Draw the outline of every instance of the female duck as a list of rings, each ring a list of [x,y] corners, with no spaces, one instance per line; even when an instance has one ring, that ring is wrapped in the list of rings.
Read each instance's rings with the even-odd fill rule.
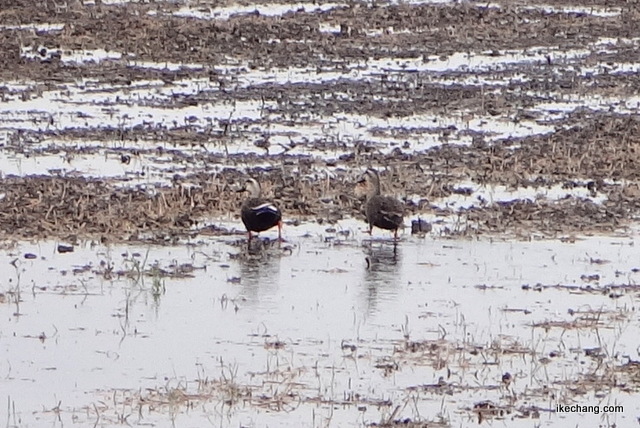
[[[273,203],[261,198],[261,188],[259,183],[253,178],[248,178],[245,183],[244,187],[238,191],[245,191],[249,192],[249,198],[242,203],[241,210],[241,218],[248,232],[249,241],[252,237],[251,231],[258,233],[269,229],[275,226],[278,226],[278,239],[281,240],[282,216],[281,212]]]
[[[403,204],[395,198],[381,195],[379,175],[377,171],[369,168],[359,179],[358,184],[364,184],[366,188],[365,214],[369,228],[368,232],[370,235],[374,226],[382,229],[394,231],[394,239],[398,238],[397,233],[398,229],[403,226]]]

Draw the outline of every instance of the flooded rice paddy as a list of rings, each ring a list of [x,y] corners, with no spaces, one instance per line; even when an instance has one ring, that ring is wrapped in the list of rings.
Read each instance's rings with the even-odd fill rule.
[[[9,425],[69,424],[187,426],[351,426],[398,421],[430,421],[437,425],[473,425],[484,418],[513,426],[607,423],[630,424],[639,410],[634,392],[638,269],[634,237],[595,237],[573,242],[539,241],[448,240],[404,237],[398,245],[387,239],[363,239],[353,223],[338,224],[339,231],[356,231],[356,238],[301,226],[288,229],[286,244],[273,244],[248,252],[239,238],[202,238],[176,246],[81,245],[72,253],[59,254],[56,241],[20,244],[6,251],[2,262],[9,267],[4,295],[3,374],[9,405]],[[624,406],[624,413],[595,415],[591,413],[555,414],[557,402]]]
[[[0,267],[0,313],[0,415],[8,427],[64,426],[375,427],[474,426],[633,426],[639,418],[638,249],[640,206],[640,134],[638,86],[639,10],[635,3],[571,0],[478,3],[473,1],[227,2],[97,0],[43,3],[38,9],[10,1],[0,9]],[[368,236],[355,180],[368,167],[380,171],[383,191],[405,203],[405,227],[396,243],[385,230]],[[240,218],[238,185],[249,175],[260,180],[265,194],[284,211],[284,243],[270,230],[248,243]],[[420,234],[410,234],[417,221],[429,224]]]

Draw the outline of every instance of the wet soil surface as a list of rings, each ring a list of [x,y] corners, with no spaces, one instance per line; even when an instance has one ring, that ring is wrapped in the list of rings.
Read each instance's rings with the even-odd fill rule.
[[[106,365],[89,357],[83,386],[48,389],[13,412],[8,425],[22,426],[19,418],[109,425],[129,422],[159,424],[181,417],[196,424],[278,426],[290,415],[306,426],[421,426],[458,425],[490,419],[558,423],[551,402],[627,402],[627,422],[636,416],[630,400],[638,391],[636,347],[623,332],[637,328],[632,248],[640,210],[639,28],[640,8],[636,3],[603,1],[485,2],[220,2],[44,1],[39,7],[6,0],[0,9],[0,231],[4,244],[2,255],[13,273],[0,290],[13,329],[0,331],[4,346],[10,366],[0,366],[18,392],[34,394],[22,380],[40,381],[49,364],[39,359],[39,375],[23,375],[30,363],[10,351],[34,342],[46,349],[65,324],[68,343],[83,340],[86,329],[110,339],[93,341],[86,349],[111,361],[122,376],[110,382],[90,374]],[[252,303],[264,277],[274,288],[268,299],[286,299],[298,277],[315,274],[356,294],[344,296],[348,321],[331,310],[318,310],[316,323],[337,318],[335,329],[291,329],[282,305]],[[401,199],[407,212],[400,250],[385,240],[363,241],[362,200],[355,188],[358,176],[368,167],[379,169],[384,193]],[[287,242],[276,248],[269,239],[247,245],[239,219],[240,185],[248,175],[259,179],[266,195],[283,210]],[[235,323],[235,315],[249,309],[260,316],[243,318],[235,339],[216,329],[205,339],[215,350],[189,348],[194,358],[160,366],[137,345],[127,351],[121,347],[151,337],[159,354],[168,350],[159,343],[215,323]],[[54,329],[34,321],[42,300],[55,307],[67,296],[90,300],[95,294],[98,312],[119,322],[117,326],[95,327],[96,319],[82,313],[80,326],[58,320]],[[172,287],[194,287],[204,279],[216,286],[201,297],[225,312],[175,326],[166,325],[193,302]],[[457,309],[460,291],[480,299],[501,294],[501,302],[482,306],[505,321]],[[557,255],[524,274],[507,249],[510,245],[532,258],[552,253]],[[433,309],[416,301],[454,281],[458,291]],[[149,331],[138,333],[128,310],[157,312]],[[427,242],[409,235],[411,222],[420,218],[429,224]],[[506,256],[499,260],[477,253],[495,239]],[[46,264],[41,248],[55,255],[51,273],[24,279]],[[474,265],[484,279],[447,273],[462,264]],[[354,310],[359,293],[382,293],[390,283],[399,287],[385,297],[369,296]],[[577,295],[586,302],[568,307],[545,304]],[[176,293],[176,303],[163,316],[157,305],[171,306],[164,293]],[[429,289],[421,269],[437,271]],[[310,254],[334,261],[316,268]],[[588,245],[612,249],[600,258]],[[483,326],[475,337],[467,337],[468,326]],[[121,355],[136,355],[123,366],[116,363]],[[353,331],[341,336],[344,323],[353,323]],[[309,294],[329,307],[324,295]],[[208,276],[211,269],[234,273]],[[509,303],[525,294],[522,306]],[[181,368],[196,365],[196,375]],[[125,255],[116,264],[114,250]],[[8,400],[20,404],[17,391]],[[254,285],[239,291],[247,279]]]
[[[457,219],[436,232],[446,234],[509,233],[554,235],[577,232],[612,231],[628,225],[637,215],[638,139],[637,102],[635,5],[606,3],[482,4],[476,3],[350,4],[208,4],[105,2],[94,4],[46,2],[41,9],[14,4],[2,10],[0,55],[3,161],[5,198],[0,204],[3,234],[41,237],[85,233],[127,240],[174,234],[209,226],[206,219],[238,213],[233,184],[243,174],[257,175],[291,221],[331,221],[359,214],[361,201],[352,195],[354,178],[366,167],[382,168],[385,191],[404,200],[409,215]],[[513,192],[523,188],[536,189],[523,199]],[[466,203],[445,199],[466,192]]]

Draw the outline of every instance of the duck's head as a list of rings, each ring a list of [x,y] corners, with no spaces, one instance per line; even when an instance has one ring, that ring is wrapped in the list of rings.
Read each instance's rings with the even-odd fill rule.
[[[377,171],[373,169],[367,169],[364,173],[359,176],[356,186],[356,194],[360,196],[361,195],[365,194],[368,198],[372,196],[380,194],[380,185],[379,176]]]
[[[252,198],[257,198],[260,196],[261,192],[261,187],[258,181],[252,178],[247,178],[245,182],[243,187],[238,190],[238,192],[248,192]]]

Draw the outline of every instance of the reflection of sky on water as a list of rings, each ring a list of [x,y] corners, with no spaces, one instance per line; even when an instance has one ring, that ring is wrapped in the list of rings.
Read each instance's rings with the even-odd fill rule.
[[[506,370],[517,376],[513,387],[519,392],[592,371],[593,361],[583,349],[602,346],[617,355],[637,358],[633,293],[612,300],[605,292],[579,292],[579,287],[637,283],[635,238],[594,237],[568,244],[557,241],[505,242],[486,240],[440,240],[403,237],[396,248],[384,231],[334,243],[325,241],[321,227],[305,226],[287,228],[287,243],[270,245],[262,256],[229,258],[247,248],[212,239],[192,247],[100,246],[80,245],[70,254],[54,254],[54,243],[25,244],[0,257],[6,267],[14,259],[18,269],[8,269],[0,289],[6,296],[19,285],[22,299],[18,309],[11,300],[2,306],[6,322],[0,332],[0,367],[6,387],[0,400],[13,400],[22,419],[33,425],[42,408],[53,408],[63,396],[63,421],[72,409],[102,400],[100,390],[125,387],[134,390],[163,386],[170,379],[189,383],[204,371],[210,377],[218,376],[222,362],[238,368],[238,382],[260,384],[264,371],[285,364],[300,370],[295,379],[302,395],[340,399],[347,390],[373,398],[406,399],[405,387],[437,382],[449,369],[457,385],[494,385]],[[162,267],[191,263],[199,267],[189,279],[162,278],[166,290],[156,299],[152,298],[153,277],[138,283],[120,276],[108,281],[98,272],[101,260],[114,265],[114,271],[131,269],[133,252],[143,254],[137,258]],[[499,389],[458,390],[450,397],[424,395],[417,403],[422,414],[437,414],[443,403],[450,415],[480,399],[502,400]],[[498,366],[483,366],[480,360],[455,348],[467,343],[484,348],[486,358],[492,346],[519,346],[536,351],[536,355],[500,355]],[[445,370],[434,367],[426,355],[400,353],[405,333],[413,341],[428,341],[430,350],[449,353]],[[535,322],[576,322],[589,309],[600,311],[604,328],[533,328]],[[234,409],[231,419],[240,423],[263,417],[278,426],[282,413],[261,414],[256,408]],[[377,367],[390,357],[401,366],[390,378]],[[638,406],[614,390],[609,396],[626,404],[630,418]],[[196,411],[178,416],[183,423],[205,420],[207,415]],[[286,417],[304,423],[307,408],[304,404]],[[541,291],[524,290],[522,286],[539,284],[577,287],[545,289]],[[537,360],[554,352],[559,354],[541,370],[534,370]],[[348,407],[337,413],[348,420],[357,411]],[[586,415],[563,415],[564,420],[585,421]],[[600,274],[598,282],[585,283],[585,275]],[[88,264],[92,267],[83,273],[71,274],[73,269]],[[282,342],[286,348],[278,352],[267,344]],[[458,367],[463,355],[472,369]],[[27,251],[40,257],[32,260],[21,257]],[[168,416],[157,413],[148,418],[161,421]],[[478,363],[480,378],[470,378]],[[622,364],[618,357],[612,357],[612,364]],[[564,386],[554,383],[550,386],[562,391]]]
[[[281,109],[279,103],[260,99],[260,89],[270,91],[283,85],[329,84],[333,82],[381,84],[383,75],[386,82],[412,86],[418,81],[433,85],[463,84],[482,88],[485,95],[498,94],[526,79],[523,67],[543,67],[549,56],[563,65],[563,70],[593,77],[603,74],[629,73],[637,69],[637,63],[611,64],[600,62],[586,66],[583,61],[589,54],[611,52],[637,43],[636,39],[615,39],[604,37],[581,49],[561,51],[558,47],[532,47],[525,50],[505,50],[493,52],[456,52],[445,57],[433,56],[414,58],[380,57],[342,63],[325,69],[301,67],[263,69],[252,67],[237,59],[227,58],[220,64],[178,64],[144,61],[116,52],[100,50],[75,50],[26,46],[21,53],[25,59],[36,61],[58,53],[62,62],[77,64],[101,62],[123,62],[127,67],[160,70],[213,70],[225,85],[207,78],[177,79],[171,82],[160,80],[135,80],[127,85],[84,79],[44,88],[33,82],[16,81],[3,83],[4,92],[0,107],[0,143],[6,143],[20,130],[57,132],[67,130],[147,130],[151,133],[186,128],[196,132],[220,133],[229,121],[235,130],[224,143],[206,144],[206,150],[216,154],[265,153],[253,143],[268,134],[271,144],[270,153],[303,154],[334,158],[352,152],[355,144],[365,142],[384,154],[408,142],[414,152],[445,144],[470,144],[473,132],[483,134],[490,141],[502,138],[527,136],[551,132],[555,129],[552,121],[561,119],[578,109],[588,108],[594,111],[612,111],[624,114],[636,113],[638,97],[555,93],[540,94],[527,109],[533,119],[477,112],[471,115],[466,111],[420,112],[400,117],[384,117],[339,110],[332,115],[312,114],[314,100],[301,96],[303,114],[295,117]],[[60,151],[43,155],[27,152],[31,160],[23,158],[19,169],[12,163],[0,160],[0,169],[23,175],[57,169],[96,176],[112,176],[116,166],[97,162],[92,166],[80,156],[69,166],[66,149],[90,143],[82,140],[49,137],[25,145],[29,149],[59,146]],[[220,99],[221,91],[255,91],[254,98],[239,100]],[[135,145],[154,148],[158,141],[136,141]],[[106,149],[122,143],[117,140],[99,143]],[[335,96],[347,103],[352,95],[336,92]],[[319,148],[315,142],[328,142],[330,149]],[[451,133],[444,139],[441,129],[448,129]],[[514,73],[488,73],[514,69]],[[180,102],[194,97],[195,104]]]

